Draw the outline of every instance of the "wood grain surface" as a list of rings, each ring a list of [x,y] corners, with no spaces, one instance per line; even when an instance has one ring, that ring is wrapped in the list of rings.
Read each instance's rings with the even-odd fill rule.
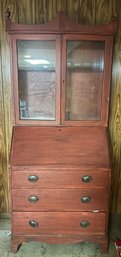
[[[13,215],[13,234],[22,235],[52,235],[56,235],[56,233],[63,235],[80,235],[78,234],[92,236],[97,234],[98,235],[105,235],[105,229],[106,213],[104,212],[97,213],[87,212],[35,212],[33,215],[33,212],[14,212]],[[38,227],[34,229],[29,225],[29,221],[32,221],[30,220],[34,220],[38,223]],[[87,220],[90,224],[90,226],[86,229],[79,224],[84,221]]]
[[[115,0],[111,1],[107,0],[94,0],[90,1],[86,0],[50,0],[46,1],[40,0],[20,0],[22,1],[14,0],[1,0],[0,3],[0,70],[0,211],[4,213],[8,211],[8,197],[9,193],[8,186],[8,174],[7,170],[10,147],[12,125],[11,90],[12,78],[10,78],[10,53],[8,43],[8,37],[5,31],[5,20],[4,18],[6,9],[9,7],[12,15],[12,20],[21,23],[29,24],[44,23],[54,18],[59,10],[64,10],[71,19],[83,24],[102,24],[110,22],[116,12],[119,22],[119,30],[115,38],[115,41],[113,59],[112,80],[111,91],[110,112],[109,119],[110,139],[112,166],[112,176],[111,199],[111,211],[114,212],[121,213],[121,0]]]
[[[56,127],[22,126],[15,126],[13,130],[13,136],[11,152],[10,161],[10,166],[33,166],[33,167],[45,165],[49,166],[50,165],[63,165],[71,167],[73,166],[103,168],[110,168],[110,163],[108,153],[107,132],[104,127],[64,127]]]
[[[88,188],[86,189],[67,189],[69,190],[63,189],[41,189],[43,190],[38,189],[34,190],[30,189],[21,190],[17,189],[13,189],[12,192],[12,201],[13,211],[29,211],[33,212],[33,208],[35,212],[38,211],[65,211],[63,212],[70,211],[88,211],[97,210],[104,211],[108,209],[108,194],[107,189],[101,188],[92,188],[88,186]],[[36,202],[32,202],[31,199],[33,196],[38,199],[37,200]],[[89,202],[84,203],[86,202],[83,201],[88,198]],[[104,200],[102,196],[105,196],[105,202]]]

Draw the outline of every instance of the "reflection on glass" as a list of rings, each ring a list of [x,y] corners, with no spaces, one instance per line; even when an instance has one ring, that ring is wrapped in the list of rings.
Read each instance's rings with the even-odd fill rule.
[[[55,120],[55,104],[56,82],[56,78],[55,74],[56,70],[56,60],[55,51],[56,45],[55,41],[45,41],[36,40],[38,41],[22,40],[17,40],[18,60],[18,71],[19,93],[19,97],[20,119],[44,120]]]
[[[101,112],[101,105],[102,85],[103,81],[104,61],[104,42],[100,41],[93,42],[91,41],[77,41],[67,41],[67,67],[66,90],[66,120],[100,120]]]

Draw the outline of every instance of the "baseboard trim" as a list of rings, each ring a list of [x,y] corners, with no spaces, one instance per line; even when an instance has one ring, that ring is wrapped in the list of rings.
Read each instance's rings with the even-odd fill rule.
[[[8,213],[0,213],[0,218],[3,219],[10,219],[10,214]]]

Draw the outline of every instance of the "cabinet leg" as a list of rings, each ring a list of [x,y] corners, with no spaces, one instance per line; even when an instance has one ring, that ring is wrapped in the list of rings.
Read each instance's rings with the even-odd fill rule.
[[[18,250],[22,243],[23,242],[19,242],[21,241],[15,238],[12,238],[11,241],[10,251],[13,253],[16,253]]]
[[[99,243],[101,252],[105,254],[108,252],[109,245],[108,240],[109,239],[104,239],[106,240],[103,240]]]

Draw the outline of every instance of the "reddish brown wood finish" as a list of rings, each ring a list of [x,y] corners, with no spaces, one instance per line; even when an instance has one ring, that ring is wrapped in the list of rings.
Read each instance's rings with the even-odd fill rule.
[[[38,189],[33,190],[31,189],[27,190],[23,189],[13,189],[12,191],[13,211],[33,211],[33,207],[35,211],[85,211],[98,210],[103,211],[108,210],[108,206],[109,196],[108,191],[107,189],[93,188],[87,189],[89,188],[85,189],[53,189]],[[34,196],[38,197],[38,198],[37,202],[32,203],[29,199],[29,197],[31,197]],[[88,203],[82,202],[84,201],[84,197],[86,197],[90,198],[89,202]],[[102,198],[102,195],[105,195],[105,199]]]
[[[49,125],[56,125],[60,124],[60,73],[61,75],[60,70],[61,65],[60,62],[60,36],[58,35],[46,35],[42,34],[44,35],[15,35],[11,37],[12,56],[12,66],[14,67],[12,71],[14,80],[13,81],[13,98],[14,108],[15,124],[27,124],[32,125],[34,122],[35,126],[36,124]],[[16,53],[17,53],[16,41],[19,40],[23,40],[21,39],[28,40],[50,40],[48,41],[54,40],[56,43],[56,50],[55,48],[56,54],[56,73],[55,71],[56,79],[56,104],[55,102],[56,115],[55,120],[51,121],[52,120],[46,121],[42,120],[24,120],[20,119],[19,111],[20,113],[19,106],[19,98],[18,79],[18,70],[17,57]]]
[[[45,188],[49,189],[54,188],[54,189],[59,188],[79,188],[84,189],[88,187],[95,188],[108,188],[109,186],[110,175],[110,171],[111,170],[102,168],[103,169],[95,168],[76,168],[73,166],[70,168],[66,168],[62,166],[59,168],[50,166],[41,168],[37,166],[34,168],[26,166],[25,168],[20,166],[18,171],[17,167],[13,167],[11,171],[11,185],[13,189],[19,189],[17,188],[25,189],[29,189],[33,188],[34,189]],[[86,175],[91,176],[92,180],[88,183],[83,183],[82,178]],[[39,179],[34,183],[29,181],[28,178],[32,175],[36,175]]]
[[[85,35],[89,34],[94,35],[114,35],[117,30],[118,24],[115,18],[110,24],[98,25],[94,26],[90,25],[82,25],[68,19],[64,12],[59,12],[58,16],[56,18],[49,22],[45,24],[28,25],[22,24],[17,24],[11,21],[10,18],[11,17],[6,17],[6,31],[10,34],[19,34],[23,33],[27,34],[44,33],[52,33],[52,32],[56,33],[60,33],[69,32],[76,33],[78,32]]]
[[[14,127],[10,161],[11,173],[11,192],[12,198],[11,203],[11,207],[14,212],[12,215],[12,251],[16,252],[20,243],[23,241],[35,240],[52,243],[73,243],[86,240],[92,241],[100,243],[100,238],[105,238],[101,251],[106,251],[107,247],[107,228],[108,206],[110,175],[110,169],[107,140],[107,131],[102,127],[90,127],[90,130],[86,127]],[[35,229],[28,225],[29,220],[36,220],[41,225]],[[38,203],[30,203],[28,197],[33,195],[39,197]],[[80,228],[80,221],[87,221],[92,224],[87,228]],[[83,203],[79,200],[85,196],[91,197],[90,203]],[[86,174],[92,178],[90,182],[86,183],[81,180]],[[27,179],[32,175],[38,176],[37,182],[31,182]]]
[[[13,212],[13,234],[22,235],[22,234],[27,235],[76,235],[91,235],[100,235],[104,236],[105,234],[106,218],[106,213],[100,212],[101,213],[81,212]],[[38,222],[38,227],[34,228],[29,225],[29,220],[34,220]],[[83,221],[87,221],[90,223],[89,227],[85,228],[81,227],[79,223]]]
[[[100,236],[96,235],[96,237],[92,235],[88,235],[88,239],[86,235],[73,235],[75,236],[69,235],[58,236],[50,235],[51,236],[45,235],[46,236],[42,235],[37,236],[35,235],[15,235],[17,236],[12,235],[11,242],[11,251],[14,253],[16,253],[19,247],[21,246],[22,242],[37,241],[45,242],[51,244],[55,244],[55,243],[59,244],[72,243],[79,243],[85,241],[98,243],[102,252],[103,253],[107,253],[108,249],[108,238],[104,236]]]
[[[75,35],[69,34],[62,36],[53,34],[49,35],[44,34],[36,35],[27,35],[21,34],[19,35],[11,35],[12,65],[14,67],[12,72],[13,74],[13,96],[14,108],[15,124],[28,124],[33,125],[31,124],[50,125],[61,125],[59,124],[70,126],[107,126],[108,122],[108,112],[109,98],[110,78],[111,70],[112,50],[113,38],[110,36],[105,36],[95,35],[92,41],[105,41],[105,51],[104,62],[105,66],[103,79],[102,82],[102,90],[101,103],[102,101],[101,108],[101,116],[99,120],[92,120],[70,121],[65,121],[65,101],[66,79],[66,44],[67,40],[85,40],[89,41],[92,40],[92,35],[85,35],[77,34]],[[17,56],[16,41],[19,40],[56,40],[56,117],[55,121],[48,120],[46,121],[42,120],[20,119],[19,114],[19,98],[18,91],[19,93],[18,84],[18,73]],[[83,76],[83,80],[85,81],[87,77],[86,72]],[[61,47],[62,49],[62,60],[61,57]],[[62,39],[62,45],[60,44]],[[86,101],[85,103],[85,109],[86,107]],[[61,71],[62,73],[62,79],[61,76]]]
[[[65,101],[66,97],[65,92],[66,94],[66,80],[67,72],[66,68],[67,60],[67,56],[65,55],[66,51],[66,45],[68,40],[80,40],[92,41],[92,35],[84,35],[67,34],[62,37],[63,42],[63,47],[62,56],[63,60],[62,73],[62,79],[63,83],[62,88],[62,97],[61,101],[62,109],[61,107],[62,117],[62,124],[69,126],[107,126],[108,124],[108,115],[109,99],[110,85],[111,77],[110,79],[111,70],[112,56],[113,42],[113,38],[110,36],[99,36],[98,34],[93,37],[93,41],[98,41],[105,42],[105,46],[104,65],[104,72],[102,72],[103,76],[102,83],[102,89],[101,96],[102,94],[101,101],[101,110],[100,108],[101,115],[100,119],[94,120],[88,120],[88,119],[77,121],[79,120],[66,120],[65,117],[65,112],[66,106]],[[76,80],[78,81],[81,75],[82,85],[82,86],[89,82],[88,75],[82,69],[82,73],[76,74],[75,79]],[[101,79],[101,75],[99,73],[98,75],[92,76],[91,83],[98,83],[96,82],[95,81],[97,76],[97,80]],[[82,107],[86,109],[86,105],[89,103],[85,101],[85,103]],[[81,102],[81,98],[80,96],[80,100]],[[83,94],[82,97],[83,99]]]
[[[108,125],[108,110],[111,64],[113,36],[117,29],[117,22],[113,21],[111,24],[96,26],[86,26],[73,23],[61,12],[57,18],[47,24],[39,25],[28,25],[16,24],[12,22],[7,18],[6,25],[6,29],[11,36],[13,75],[14,108],[15,124],[27,125],[28,124],[33,126],[15,126],[13,130],[12,144],[10,158],[10,179],[11,201],[12,233],[11,247],[12,251],[16,252],[19,246],[23,241],[36,240],[49,243],[74,243],[82,241],[91,241],[100,244],[103,252],[106,252],[108,248],[108,239],[107,235],[108,221],[108,209],[110,181],[110,161],[108,149],[109,145],[107,138],[107,131],[105,127]],[[17,67],[16,44],[16,39],[25,40],[56,40],[57,65],[56,74],[57,81],[56,102],[56,120],[44,122],[19,120],[18,87],[18,72]],[[65,121],[65,101],[66,79],[66,44],[67,40],[75,40],[98,41],[105,42],[104,73],[101,77],[103,81],[101,98],[100,102],[101,108],[101,119],[93,121]],[[34,204],[28,200],[28,196],[38,196],[38,201]],[[86,196],[92,197],[89,203],[83,203],[80,199]],[[33,175],[38,176],[37,182],[30,182],[28,178]],[[85,182],[81,179],[85,176],[90,176],[92,180]],[[30,221],[34,221],[35,228],[30,225]],[[86,223],[86,227],[80,226],[81,222]],[[86,80],[86,74],[82,79]]]
[[[58,125],[81,126],[107,126],[108,120],[109,91],[110,85],[111,64],[112,56],[112,52],[113,36],[117,29],[118,25],[117,21],[113,20],[112,23],[98,26],[87,26],[74,23],[65,16],[63,12],[59,13],[58,17],[46,24],[34,25],[30,25],[18,24],[11,22],[10,18],[6,17],[6,30],[10,35],[12,56],[13,76],[14,98],[13,96],[14,108],[15,124],[29,124],[52,125]],[[56,90],[56,121],[48,121],[24,119],[20,119],[19,115],[18,80],[18,75],[16,43],[17,39],[22,40],[45,40],[49,40],[56,39],[56,80],[57,85]],[[97,40],[105,42],[105,50],[104,63],[105,69],[103,79],[103,87],[100,101],[102,102],[101,109],[101,119],[97,120],[65,121],[65,101],[66,79],[66,44],[67,40],[76,40],[90,40],[97,41]],[[62,50],[62,56],[60,55]],[[85,75],[85,81],[86,79],[86,73]],[[61,101],[61,106],[59,105]]]
[[[14,127],[12,148],[11,151],[11,159],[10,161],[12,166],[25,166],[48,165],[76,165],[89,167],[105,168],[109,168],[110,166],[109,162],[108,149],[107,137],[105,128],[101,127],[55,127],[20,127],[16,126],[18,127]]]

